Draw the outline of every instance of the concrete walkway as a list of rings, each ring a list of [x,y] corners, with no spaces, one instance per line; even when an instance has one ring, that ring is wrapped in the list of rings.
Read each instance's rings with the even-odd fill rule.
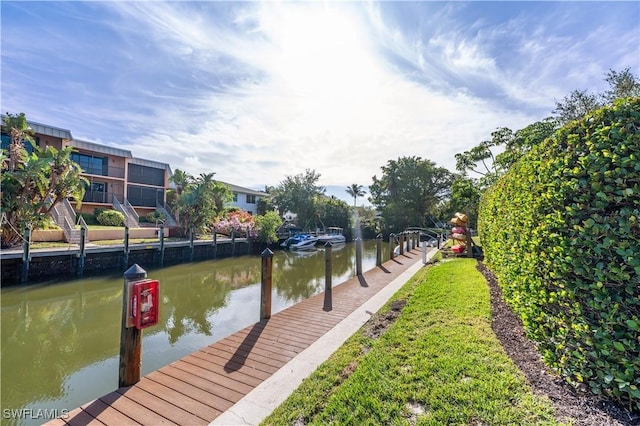
[[[257,425],[263,420],[276,408],[289,397],[291,393],[325,361],[352,335],[357,331],[370,319],[371,315],[379,310],[423,265],[421,258],[413,263],[403,272],[375,295],[345,318],[327,333],[281,368],[212,422],[209,425]],[[427,253],[427,262],[436,253],[438,249],[430,248]]]

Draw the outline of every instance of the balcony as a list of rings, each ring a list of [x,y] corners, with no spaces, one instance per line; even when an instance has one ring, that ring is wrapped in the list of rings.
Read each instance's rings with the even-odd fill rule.
[[[86,191],[82,201],[88,203],[100,203],[111,204],[112,198],[112,193],[100,191]],[[124,198],[123,194],[115,194],[118,199],[122,199]]]
[[[83,173],[87,174],[118,178],[125,178],[125,170],[124,168],[109,166],[91,166],[81,165]]]

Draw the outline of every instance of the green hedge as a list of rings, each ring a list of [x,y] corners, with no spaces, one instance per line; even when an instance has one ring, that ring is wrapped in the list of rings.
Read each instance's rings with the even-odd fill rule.
[[[634,410],[640,409],[640,98],[619,100],[614,106],[598,110],[558,130],[555,135],[534,148],[510,169],[508,173],[482,196],[479,217],[479,230],[487,262],[498,278],[507,301],[522,318],[529,337],[537,343],[545,361],[575,384],[584,384],[595,393],[621,402]]]
[[[104,226],[125,226],[125,219],[124,215],[120,212],[115,210],[104,210],[97,214],[96,218],[99,223]]]

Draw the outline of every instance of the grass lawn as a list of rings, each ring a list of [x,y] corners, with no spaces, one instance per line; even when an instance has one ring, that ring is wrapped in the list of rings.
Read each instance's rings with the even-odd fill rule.
[[[264,425],[305,424],[396,425],[400,424],[437,425],[447,424],[466,425],[522,425],[559,424],[554,420],[552,407],[548,399],[533,395],[522,374],[504,352],[492,329],[489,293],[485,279],[475,268],[476,260],[457,259],[441,262],[430,268],[424,268],[398,292],[381,312],[385,311],[394,300],[407,300],[401,314],[379,338],[366,337],[367,324],[355,334],[323,364],[279,407],[264,421]]]

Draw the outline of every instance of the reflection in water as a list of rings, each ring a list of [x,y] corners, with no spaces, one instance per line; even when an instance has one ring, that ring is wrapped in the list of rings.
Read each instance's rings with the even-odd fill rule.
[[[123,277],[112,276],[69,281],[55,284],[2,289],[1,308],[1,409],[72,409],[117,388],[120,329]],[[144,330],[143,342],[143,375],[148,373],[222,338],[259,320],[261,262],[259,256],[240,257],[178,265],[148,271],[149,278],[160,279],[161,304],[159,324]],[[308,253],[276,252],[274,256],[272,309],[274,313],[324,290],[324,250]],[[355,275],[355,246],[351,243],[333,250],[333,284],[338,284]],[[369,270],[375,266],[375,242],[365,242],[363,253],[363,270]],[[28,421],[3,419],[2,424],[41,424],[43,419]]]

